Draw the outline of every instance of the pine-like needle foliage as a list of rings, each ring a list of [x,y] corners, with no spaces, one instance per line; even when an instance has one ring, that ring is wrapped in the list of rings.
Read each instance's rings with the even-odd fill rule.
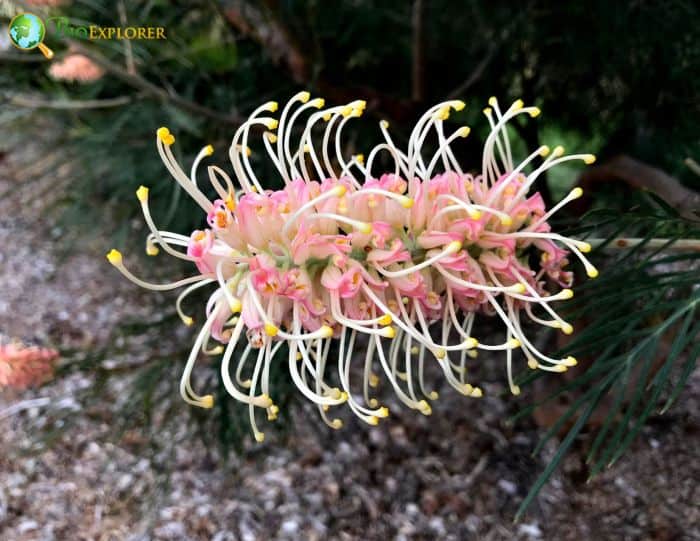
[[[611,210],[592,211],[576,231],[581,236],[605,236],[597,249],[599,256],[605,263],[599,279],[583,284],[576,289],[577,297],[570,302],[566,316],[581,327],[560,353],[583,359],[586,368],[572,381],[559,387],[543,401],[522,410],[516,418],[525,415],[555,399],[565,392],[573,392],[577,397],[562,416],[545,433],[534,453],[538,453],[547,441],[569,426],[557,451],[520,506],[517,517],[522,514],[558,465],[603,400],[608,399],[603,424],[591,434],[587,457],[590,478],[613,465],[628,448],[651,415],[665,413],[679,396],[700,355],[700,221],[685,220],[661,201],[655,200],[658,205],[656,212],[641,208],[622,214]]]

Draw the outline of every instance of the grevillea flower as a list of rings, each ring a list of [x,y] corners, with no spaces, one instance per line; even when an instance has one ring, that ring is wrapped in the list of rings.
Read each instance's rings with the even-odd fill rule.
[[[7,387],[21,390],[30,387],[41,385],[52,378],[55,363],[59,355],[56,350],[31,346],[26,346],[17,342],[4,345],[0,345],[0,387]]]
[[[268,378],[275,353],[286,344],[288,372],[301,393],[316,405],[324,422],[337,429],[343,422],[327,415],[331,407],[345,404],[364,422],[375,424],[389,412],[369,393],[383,374],[403,404],[428,416],[437,393],[427,388],[424,375],[427,362],[437,363],[450,385],[465,396],[480,397],[483,391],[468,380],[467,364],[479,351],[504,352],[510,391],[520,393],[512,375],[513,350],[521,350],[530,368],[560,372],[577,363],[574,358],[553,358],[538,350],[524,332],[524,319],[569,333],[574,329],[551,306],[572,296],[572,273],[566,270],[569,253],[581,260],[591,278],[598,273],[582,254],[590,250],[589,244],[551,232],[548,220],[559,208],[582,194],[579,187],[548,211],[538,193],[530,193],[536,180],[549,169],[570,159],[593,163],[593,154],[564,155],[564,148],[539,147],[516,166],[513,161],[506,124],[518,115],[538,116],[540,110],[517,101],[503,112],[493,97],[484,112],[490,126],[478,175],[467,173],[457,161],[451,145],[469,134],[468,126],[447,134],[444,122],[452,111],[464,109],[463,101],[447,101],[430,108],[416,123],[405,150],[396,145],[384,120],[379,124],[384,141],[370,151],[366,160],[360,155],[347,159],[342,153],[342,131],[348,121],[363,114],[364,100],[324,109],[324,101],[301,91],[282,110],[278,120],[268,115],[278,110],[275,101],[264,104],[235,132],[229,151],[236,183],[219,167],[208,166],[208,178],[219,198],[211,202],[197,181],[200,162],[214,151],[209,145],[196,156],[189,177],[172,155],[173,136],[166,127],[157,130],[156,147],[172,176],[201,207],[209,227],[188,236],[157,229],[150,214],[146,186],[136,192],[150,231],[145,248],[154,256],[160,247],[172,256],[192,262],[200,273],[170,284],[159,285],[143,282],[125,268],[120,252],[113,250],[106,257],[129,279],[148,289],[165,290],[187,286],[175,303],[182,320],[190,326],[194,320],[181,309],[182,300],[197,288],[212,286],[205,319],[184,369],[180,389],[183,399],[194,406],[212,407],[214,397],[196,393],[189,380],[200,350],[221,356],[221,376],[228,393],[248,406],[255,439],[264,439],[255,419],[256,408],[265,409],[270,420],[279,412],[271,397]],[[266,190],[251,167],[251,130],[263,127],[262,145],[285,185],[280,190]],[[505,328],[504,341],[493,344],[481,343],[471,334],[477,315],[500,320]],[[376,176],[374,165],[381,151],[394,160],[394,170]],[[351,363],[364,362],[362,382],[351,382]],[[299,139],[293,136],[299,117],[308,114]],[[424,149],[430,136],[437,150],[429,156]],[[233,356],[239,342],[248,342],[237,356]],[[212,349],[210,338],[220,344]]]
[[[62,60],[53,62],[48,70],[51,77],[57,80],[72,82],[89,83],[93,82],[101,78],[104,74],[104,70],[88,57],[78,53],[74,53],[67,56]]]

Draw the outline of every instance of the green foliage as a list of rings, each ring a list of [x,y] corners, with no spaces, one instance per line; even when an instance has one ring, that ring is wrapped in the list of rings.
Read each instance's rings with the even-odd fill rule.
[[[561,461],[603,398],[609,395],[613,404],[590,442],[587,459],[592,477],[618,460],[640,432],[650,415],[667,411],[676,399],[700,357],[700,280],[698,273],[700,254],[697,250],[674,252],[668,251],[678,239],[700,239],[700,223],[684,220],[665,205],[655,211],[642,207],[625,214],[604,210],[591,212],[577,232],[582,235],[608,237],[597,249],[598,257],[606,259],[599,278],[576,287],[577,297],[569,302],[564,316],[582,327],[559,353],[585,359],[586,367],[579,376],[551,393],[547,398],[522,410],[515,418],[531,413],[535,408],[548,403],[568,391],[573,391],[578,397],[542,438],[534,453],[538,453],[548,441],[574,420],[553,458],[539,477],[520,506],[517,516],[522,514]],[[625,250],[619,250],[616,257],[605,257],[603,253],[614,237],[641,235],[642,243]],[[652,248],[648,245],[654,236],[669,239],[661,246]],[[523,383],[538,376],[534,374],[525,377]]]

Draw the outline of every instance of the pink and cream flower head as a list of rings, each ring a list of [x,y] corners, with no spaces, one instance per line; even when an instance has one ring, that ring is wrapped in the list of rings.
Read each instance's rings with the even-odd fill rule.
[[[384,140],[366,155],[343,156],[342,132],[349,120],[363,115],[364,100],[325,109],[324,100],[301,91],[289,101],[276,119],[277,102],[261,105],[234,134],[229,151],[235,182],[220,167],[207,166],[208,179],[219,198],[211,202],[197,183],[200,162],[214,152],[208,145],[197,154],[188,176],[172,155],[173,136],[166,127],[157,130],[156,147],[170,174],[203,209],[208,227],[187,236],[157,229],[149,211],[147,187],[136,191],[150,232],[146,245],[147,254],[156,255],[160,248],[172,256],[192,262],[198,274],[163,286],[142,281],[125,268],[120,252],[113,250],[106,257],[128,278],[142,287],[161,291],[187,286],[176,301],[177,311],[187,326],[194,322],[181,308],[182,300],[197,288],[212,287],[206,314],[181,378],[180,391],[185,402],[205,408],[213,406],[212,394],[199,395],[191,385],[192,370],[200,351],[219,356],[222,381],[233,398],[248,405],[253,434],[259,442],[265,437],[256,424],[256,409],[265,410],[270,421],[278,415],[268,380],[276,352],[286,343],[288,373],[300,392],[316,405],[323,421],[337,429],[343,422],[329,413],[342,404],[371,426],[389,413],[372,394],[383,377],[403,404],[428,416],[437,393],[427,387],[424,373],[428,363],[437,363],[450,386],[466,396],[479,397],[483,391],[469,380],[468,363],[480,351],[503,351],[510,391],[520,393],[512,374],[513,352],[521,350],[530,368],[561,372],[577,363],[573,357],[553,358],[538,350],[524,332],[525,320],[571,333],[573,328],[556,313],[552,304],[572,297],[572,272],[565,270],[570,253],[580,260],[591,278],[598,272],[584,256],[590,244],[551,232],[548,220],[560,208],[583,193],[576,187],[560,203],[547,210],[538,192],[530,193],[536,180],[550,168],[570,160],[595,161],[593,154],[564,155],[564,148],[541,146],[519,163],[514,164],[506,124],[519,115],[537,116],[541,111],[518,100],[503,112],[493,97],[484,112],[490,126],[478,175],[467,173],[457,161],[451,145],[469,134],[468,126],[446,134],[444,122],[452,112],[464,109],[464,101],[451,100],[431,107],[416,123],[405,149],[396,145],[384,120],[379,125]],[[266,190],[251,167],[251,130],[263,128],[261,144],[284,182],[282,190]],[[485,344],[471,334],[477,316],[492,318],[505,326],[504,342]],[[374,165],[382,151],[393,159],[394,170],[378,174]],[[362,381],[352,381],[351,363],[363,363]],[[429,156],[424,147],[429,136],[437,142],[437,150]],[[239,342],[247,343],[235,357]],[[298,129],[301,116],[307,121]]]

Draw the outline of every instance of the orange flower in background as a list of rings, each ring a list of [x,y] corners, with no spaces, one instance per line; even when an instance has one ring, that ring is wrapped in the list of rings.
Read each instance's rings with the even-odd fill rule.
[[[26,3],[31,6],[38,6],[55,7],[67,4],[69,0],[26,0]]]
[[[83,54],[74,53],[68,55],[61,61],[53,62],[49,70],[50,76],[57,80],[71,82],[89,83],[100,79],[104,74],[104,70],[89,58]]]
[[[26,346],[20,343],[11,343],[6,345],[0,345],[0,388],[24,389],[40,385],[53,378],[54,367],[59,355],[57,350],[35,346]]]

